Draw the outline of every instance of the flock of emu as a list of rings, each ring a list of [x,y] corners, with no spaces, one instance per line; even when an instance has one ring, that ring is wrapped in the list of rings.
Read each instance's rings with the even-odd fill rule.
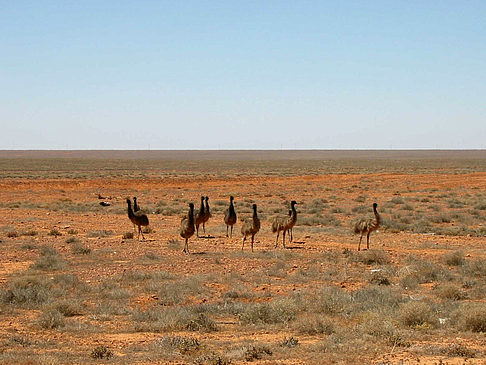
[[[188,241],[195,233],[199,238],[199,228],[202,224],[203,231],[205,234],[205,224],[211,217],[209,202],[209,197],[205,196],[201,196],[201,202],[200,209],[194,213],[194,204],[189,202],[189,210],[187,214],[181,221],[180,233],[181,237],[185,239],[184,252],[189,254]],[[288,232],[290,243],[293,239],[292,229],[297,221],[296,201],[293,200],[288,215],[279,215],[274,217],[272,221],[272,232],[277,234],[275,248],[278,246],[278,240],[281,231],[283,234],[283,246],[285,249],[285,237]],[[359,252],[364,234],[367,236],[367,249],[369,249],[369,239],[372,232],[378,229],[381,223],[381,218],[377,210],[377,203],[373,203],[373,208],[374,218],[368,219],[360,219],[354,226],[354,234],[360,234],[360,239],[358,247]],[[133,197],[133,209],[131,200],[127,197],[126,201],[128,205],[128,216],[134,226],[138,226],[138,238],[140,241],[140,234],[144,238],[142,227],[150,225],[147,215],[142,212],[137,202],[137,198]],[[253,211],[252,218],[244,221],[241,228],[241,232],[243,236],[242,251],[248,236],[251,236],[251,249],[253,253],[254,236],[259,232],[261,225],[257,212],[257,205],[253,203],[252,207]],[[232,237],[233,227],[237,221],[237,216],[234,205],[234,197],[230,196],[229,207],[225,210],[224,219],[226,226],[226,237]]]

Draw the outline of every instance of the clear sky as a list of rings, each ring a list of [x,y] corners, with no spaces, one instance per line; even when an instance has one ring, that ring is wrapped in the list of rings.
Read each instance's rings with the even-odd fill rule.
[[[0,1],[0,149],[243,149],[318,148],[486,148],[486,1],[222,1]]]

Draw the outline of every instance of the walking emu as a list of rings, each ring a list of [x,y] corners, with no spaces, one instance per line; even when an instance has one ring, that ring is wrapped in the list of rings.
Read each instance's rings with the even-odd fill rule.
[[[358,247],[358,251],[360,251],[360,247],[363,236],[366,234],[367,238],[367,249],[369,249],[369,240],[370,234],[374,231],[378,229],[381,223],[381,218],[377,210],[377,203],[373,203],[374,219],[362,219],[357,222],[354,227],[354,234],[360,234],[360,239]]]
[[[229,208],[225,211],[224,220],[225,223],[227,227],[227,230],[226,237],[230,237],[228,235],[228,229],[230,225],[231,227],[231,238],[232,236],[233,225],[237,222],[237,216],[233,205],[234,197],[230,195],[230,204]]]
[[[180,233],[181,237],[185,239],[185,244],[183,252],[188,253],[189,253],[188,244],[188,239],[193,235],[195,231],[194,220],[194,205],[195,204],[191,203],[189,205],[189,209],[188,213],[186,217],[182,218],[181,223],[181,228]]]
[[[258,205],[254,204],[252,205],[253,209],[253,214],[251,220],[249,219],[245,220],[242,226],[241,231],[244,237],[243,236],[242,252],[244,247],[244,246],[247,236],[251,236],[251,249],[253,253],[254,238],[255,234],[260,230],[260,221],[257,214],[257,206]]]
[[[280,232],[283,231],[283,246],[285,249],[285,238],[286,232],[292,229],[296,222],[297,218],[297,212],[295,208],[296,201],[291,201],[291,216],[284,215],[286,216],[276,216],[273,221],[272,226],[272,232],[277,234],[275,249],[278,245],[278,240]],[[291,243],[293,238],[291,234],[291,239],[290,241]]]
[[[149,221],[147,216],[141,212],[140,211],[136,212],[132,211],[131,200],[127,197],[126,201],[128,205],[128,216],[131,221],[134,225],[138,226],[138,238],[140,241],[140,235],[141,233],[143,239],[145,239],[141,226],[147,226],[149,225]]]

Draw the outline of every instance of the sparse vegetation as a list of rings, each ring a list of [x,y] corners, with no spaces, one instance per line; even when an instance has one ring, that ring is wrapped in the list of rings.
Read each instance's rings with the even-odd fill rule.
[[[22,179],[39,179],[40,186],[58,197],[43,198],[31,183],[29,190],[16,185],[15,200],[0,202],[0,209],[8,209],[12,219],[0,228],[3,282],[0,291],[0,318],[8,332],[0,346],[0,363],[50,363],[187,363],[211,365],[246,362],[333,363],[393,362],[389,354],[398,354],[396,358],[469,357],[485,360],[486,352],[476,345],[476,337],[486,332],[484,301],[486,294],[486,258],[480,236],[486,234],[485,196],[480,179],[468,180],[467,172],[486,169],[486,163],[466,164],[390,161],[357,162],[329,161],[270,162],[262,160],[241,162],[238,168],[221,161],[174,162],[146,161],[128,164],[124,161],[92,162],[98,168],[96,179],[103,179],[112,206],[101,208],[97,198],[99,183],[89,180],[93,173],[82,161],[76,161],[68,176],[81,184],[78,191],[71,197],[71,188],[61,191],[66,162],[56,162],[43,173],[33,169],[0,171]],[[253,253],[241,252],[241,237],[226,239],[222,218],[229,194],[234,194],[239,219],[249,214],[251,204],[258,203],[263,227]],[[194,255],[182,255],[182,242],[176,229],[189,204],[202,194],[211,196],[213,216],[206,227],[206,235],[194,241]],[[143,208],[155,214],[151,239],[141,243],[132,241],[132,227],[119,197],[127,196],[131,182],[143,199]],[[284,208],[292,198],[301,201],[291,249],[276,249],[268,227],[275,212],[287,214]],[[370,204],[377,200],[384,220],[368,251],[355,251],[359,237],[351,236],[350,224],[358,218],[370,216]],[[64,236],[60,238],[48,231],[53,227]]]
[[[90,355],[93,359],[109,359],[113,357],[114,355],[112,351],[107,347],[103,345],[101,345],[96,347],[92,350],[92,351]]]

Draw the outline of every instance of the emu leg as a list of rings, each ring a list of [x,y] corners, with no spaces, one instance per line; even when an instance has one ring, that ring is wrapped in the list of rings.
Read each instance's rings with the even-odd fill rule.
[[[251,251],[254,252],[253,248],[254,244],[254,235],[252,235],[251,247]]]
[[[360,251],[360,247],[363,236],[362,234],[360,237],[360,239],[358,247],[358,251]]]
[[[244,236],[243,240],[242,249],[241,249],[243,252],[244,245],[246,240],[246,236]]]
[[[233,225],[231,225],[230,238],[232,238]]]
[[[277,235],[275,247],[276,249],[278,245],[278,240],[280,231],[277,231]]]
[[[185,244],[183,252],[189,254],[188,243],[188,238],[185,239]]]
[[[286,248],[285,244],[285,240],[286,232],[284,229],[283,234],[283,247]]]
[[[369,245],[370,231],[367,235],[367,248],[369,251]]]
[[[227,228],[226,237],[229,237],[228,231],[229,227],[227,224]]]

